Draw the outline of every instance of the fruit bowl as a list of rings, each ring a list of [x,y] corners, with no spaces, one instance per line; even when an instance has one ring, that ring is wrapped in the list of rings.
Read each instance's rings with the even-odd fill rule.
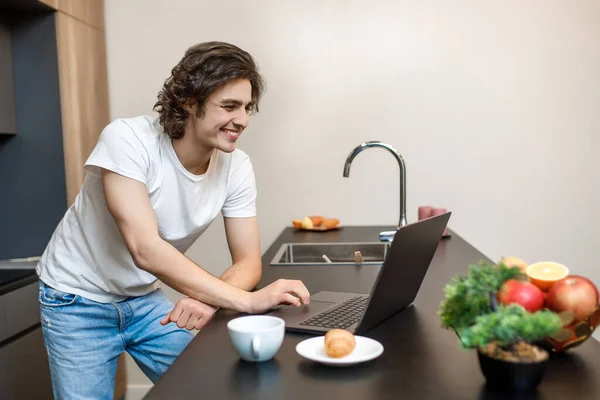
[[[565,266],[555,262],[545,261],[529,265],[523,261],[515,265],[522,269],[528,277],[530,282],[540,290],[544,292],[544,298],[543,305],[537,304],[539,308],[544,308],[557,313],[561,318],[563,325],[556,333],[537,344],[551,352],[563,352],[579,346],[589,338],[600,324],[600,310],[598,289],[591,280],[579,275],[571,275],[569,269]],[[513,258],[517,261],[521,259]],[[515,260],[510,263],[515,264]]]
[[[582,321],[577,322],[573,322],[573,317],[567,312],[561,313],[561,317],[565,323],[565,326],[552,336],[541,342],[539,345],[549,351],[556,352],[563,352],[576,347],[583,343],[592,336],[593,332],[600,324],[600,305],[595,310],[589,317]]]

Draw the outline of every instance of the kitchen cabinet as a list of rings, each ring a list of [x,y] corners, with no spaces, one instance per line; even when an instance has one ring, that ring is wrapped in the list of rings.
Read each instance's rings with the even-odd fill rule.
[[[59,0],[56,16],[56,23],[60,90],[67,197],[68,204],[72,204],[83,182],[85,176],[83,166],[94,147],[101,131],[109,122],[108,78],[104,29],[104,3],[100,0],[85,0],[79,1]]]
[[[21,8],[6,9],[6,3],[0,1],[0,14],[5,22],[2,26],[10,30],[10,53],[0,53],[0,63],[11,57],[17,134],[0,136],[0,259],[11,259],[41,255],[58,223],[67,209],[60,98],[55,15],[45,7],[41,9]],[[9,2],[14,6],[31,4],[25,1]]]
[[[16,340],[10,342],[0,348],[0,399],[26,399],[49,400],[53,399],[51,379],[41,327],[39,325],[26,332]]]
[[[0,296],[0,399],[53,399],[50,371],[40,323],[40,316],[38,302],[38,282],[37,281],[4,294]]]
[[[16,134],[16,129],[15,103],[14,96],[13,71],[12,65],[10,29],[2,18],[0,18],[0,55],[2,55],[0,58],[0,134]]]
[[[16,337],[21,333],[40,323],[40,314],[38,302],[38,281],[35,282],[0,296],[0,310],[4,310],[4,314],[0,314],[0,323],[4,328],[0,333],[0,343],[10,339]]]
[[[79,20],[57,12],[57,30],[59,74],[61,101],[66,180],[67,200],[70,205],[74,200],[84,180],[84,174],[83,165],[96,144],[99,135],[102,130],[109,122],[107,73],[104,32],[89,26]]]

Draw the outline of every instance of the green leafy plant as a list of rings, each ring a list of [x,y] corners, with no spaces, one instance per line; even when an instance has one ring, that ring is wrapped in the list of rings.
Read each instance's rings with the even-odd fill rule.
[[[474,325],[468,327],[461,330],[460,339],[465,348],[483,347],[493,341],[504,347],[511,345],[519,341],[523,341],[529,343],[535,342],[551,335],[561,327],[561,321],[556,313],[549,311],[539,311],[535,313],[530,313],[520,306],[516,305],[510,305],[508,306],[499,306],[495,312],[478,316]]]
[[[560,317],[556,313],[546,310],[542,310],[532,314],[519,305],[513,304],[506,306],[497,304],[496,297],[497,293],[505,282],[510,279],[518,279],[525,280],[529,278],[517,267],[508,267],[501,262],[497,265],[481,263],[469,265],[467,276],[456,275],[444,288],[445,297],[440,306],[439,314],[443,328],[454,330],[458,336],[463,348],[480,348],[494,342],[502,346],[510,346],[519,342],[525,342],[532,343],[546,338],[561,328],[562,324]]]
[[[441,305],[440,315],[443,327],[449,329],[459,329],[474,324],[477,316],[491,311],[492,303],[490,293],[497,293],[505,281],[511,279],[528,279],[518,267],[507,267],[502,263],[497,266],[481,263],[469,265],[467,276],[456,275],[449,284],[445,285],[445,298]]]

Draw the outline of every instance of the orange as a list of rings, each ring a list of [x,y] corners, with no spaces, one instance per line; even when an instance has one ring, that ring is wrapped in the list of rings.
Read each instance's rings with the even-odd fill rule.
[[[546,291],[556,282],[568,276],[569,274],[569,269],[564,265],[554,262],[546,261],[532,264],[527,267],[525,271],[531,282],[543,290]]]
[[[509,257],[504,257],[500,260],[508,267],[519,267],[524,273],[528,266],[528,265],[529,264],[520,258],[513,256],[507,256]]]

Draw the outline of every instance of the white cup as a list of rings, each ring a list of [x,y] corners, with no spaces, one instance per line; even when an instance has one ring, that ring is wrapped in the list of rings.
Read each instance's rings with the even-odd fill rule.
[[[235,318],[229,321],[227,325],[228,331],[232,345],[238,354],[243,360],[253,362],[258,362],[270,360],[276,353],[282,344],[285,332],[285,322],[281,318],[270,316],[258,315]]]

